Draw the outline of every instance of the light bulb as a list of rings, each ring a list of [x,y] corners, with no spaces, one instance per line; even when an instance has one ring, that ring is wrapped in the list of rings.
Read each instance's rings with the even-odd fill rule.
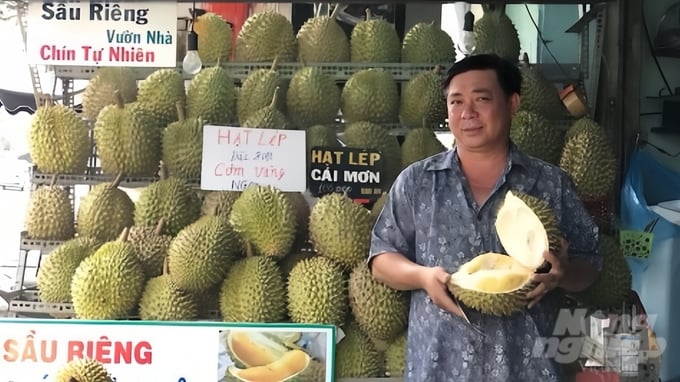
[[[190,75],[194,75],[198,73],[202,68],[202,62],[199,55],[197,50],[198,46],[198,36],[193,30],[188,33],[187,38],[187,51],[183,60],[182,67],[184,73]]]
[[[462,49],[464,54],[468,55],[472,54],[475,48],[475,38],[473,30],[474,26],[474,14],[469,10],[464,16],[464,26],[462,32]]]

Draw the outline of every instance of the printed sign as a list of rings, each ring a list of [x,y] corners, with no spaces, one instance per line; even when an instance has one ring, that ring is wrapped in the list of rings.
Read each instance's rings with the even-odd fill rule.
[[[85,358],[99,361],[115,382],[206,382],[210,381],[225,382],[231,376],[245,373],[258,380],[284,380],[311,367],[326,378],[319,381],[332,382],[335,337],[335,327],[326,325],[264,324],[235,324],[224,322],[181,322],[113,321],[2,319],[0,323],[0,382],[21,382],[54,381],[58,372],[70,361]]]
[[[381,182],[381,176],[382,156],[379,151],[344,147],[312,147],[311,152],[311,159],[309,175],[309,188],[312,195],[317,196],[334,192],[345,193],[352,199],[360,199],[371,201],[379,198],[382,193]]]
[[[305,153],[305,131],[301,130],[255,129],[240,127],[205,125],[203,135],[201,190],[228,190],[237,191],[245,189],[251,183],[274,186],[285,192],[304,192],[306,188],[305,166],[306,162]]]
[[[176,39],[177,35],[177,15],[178,11],[176,2],[162,1],[59,1],[61,2],[32,0],[28,2],[27,23],[27,56],[30,63],[49,65],[153,67],[175,67],[177,63]]]

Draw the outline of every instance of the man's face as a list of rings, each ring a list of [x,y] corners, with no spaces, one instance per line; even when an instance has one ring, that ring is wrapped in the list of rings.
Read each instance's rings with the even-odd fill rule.
[[[519,104],[519,97],[516,93],[507,98],[499,83],[495,71],[491,70],[472,70],[456,75],[450,82],[447,91],[447,104],[449,127],[455,138],[457,144],[460,148],[473,151],[479,151],[500,144],[506,144],[512,116],[515,112]]]

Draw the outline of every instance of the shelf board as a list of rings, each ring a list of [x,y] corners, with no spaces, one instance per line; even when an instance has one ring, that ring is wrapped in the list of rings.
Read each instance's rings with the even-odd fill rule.
[[[95,185],[107,182],[113,182],[115,175],[107,175],[101,174],[101,169],[97,168],[88,168],[84,174],[60,174],[56,184],[63,186],[88,185]],[[146,187],[151,183],[158,180],[158,177],[124,177],[118,186],[126,188],[133,188]],[[34,167],[32,173],[32,184],[39,185],[49,185],[53,179],[53,174],[42,173],[37,167]]]
[[[47,253],[51,251],[56,247],[62,244],[65,241],[53,240],[49,240],[33,239],[29,237],[27,231],[22,231],[20,235],[21,239],[20,244],[20,250],[27,251],[33,251],[31,250],[39,251],[42,253]]]

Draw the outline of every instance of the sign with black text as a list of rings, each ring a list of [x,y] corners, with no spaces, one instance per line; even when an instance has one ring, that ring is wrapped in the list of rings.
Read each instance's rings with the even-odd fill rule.
[[[176,39],[177,35],[177,16],[178,10],[176,2],[162,1],[50,1],[30,0],[28,4],[27,21],[27,39],[26,50],[29,63],[49,65],[99,66],[156,67],[175,67],[177,63]]]
[[[313,196],[319,196],[330,193],[346,193],[351,199],[362,199],[370,201],[377,199],[382,194],[381,179],[382,156],[379,151],[356,148],[342,147],[312,147],[311,152],[311,158],[308,179],[308,188]]]
[[[310,366],[317,370],[318,382],[333,382],[333,363],[336,339],[335,327],[327,325],[269,324],[214,322],[117,321],[0,319],[0,382],[22,382],[55,381],[57,373],[73,360],[89,359],[98,361],[115,382],[198,382],[244,380],[287,380],[303,373],[308,374]]]

